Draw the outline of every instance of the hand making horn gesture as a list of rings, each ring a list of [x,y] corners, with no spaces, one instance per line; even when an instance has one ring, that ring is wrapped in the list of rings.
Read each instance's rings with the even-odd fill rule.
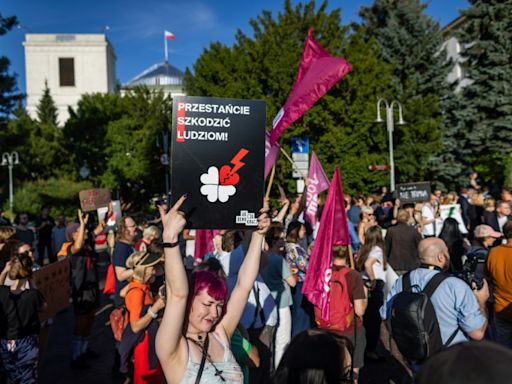
[[[180,209],[187,196],[183,195],[173,206],[168,212],[165,212],[165,208],[163,206],[159,206],[160,216],[162,220],[163,230],[163,242],[174,242],[178,240],[178,236],[183,230],[186,224],[186,220],[184,214]]]

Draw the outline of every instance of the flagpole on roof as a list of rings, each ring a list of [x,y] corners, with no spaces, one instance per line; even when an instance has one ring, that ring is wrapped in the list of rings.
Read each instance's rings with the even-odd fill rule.
[[[165,56],[165,63],[168,63],[168,52],[167,37],[165,33],[164,34],[164,44],[165,50],[164,48]]]

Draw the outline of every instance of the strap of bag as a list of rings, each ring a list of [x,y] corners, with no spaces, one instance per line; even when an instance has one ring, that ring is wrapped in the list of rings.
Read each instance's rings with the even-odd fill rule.
[[[425,287],[423,291],[428,296],[429,300],[437,288],[446,278],[450,277],[450,275],[441,271],[433,276],[429,282]],[[448,346],[453,340],[457,334],[459,330],[459,329],[458,325],[457,327],[454,332],[453,332],[445,343],[443,343],[443,346]]]
[[[204,346],[202,349],[202,357],[198,372],[196,377],[195,384],[199,384],[200,382],[206,361],[209,343],[209,336],[207,333],[207,336],[205,340]]]
[[[403,288],[402,290],[407,292],[411,290],[410,272],[409,270],[408,272],[403,275],[402,282]]]
[[[430,280],[423,290],[423,292],[428,296],[429,300],[437,288],[446,278],[451,277],[447,274],[442,272],[439,272],[434,275]]]

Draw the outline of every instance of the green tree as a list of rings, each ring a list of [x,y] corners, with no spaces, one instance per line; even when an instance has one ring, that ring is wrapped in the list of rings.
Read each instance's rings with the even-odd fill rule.
[[[500,184],[511,179],[511,175],[504,172],[512,172],[510,161],[512,154],[511,140],[512,136],[512,88],[510,83],[512,76],[512,24],[510,12],[512,8],[512,1],[483,0],[471,0],[469,9],[463,12],[465,20],[458,37],[465,47],[462,54],[465,59],[463,64],[471,84],[462,88],[460,102],[450,111],[460,123],[461,136],[466,139],[459,144],[465,149],[464,154],[469,164],[488,181],[493,181]]]
[[[9,119],[18,102],[22,101],[22,94],[18,92],[16,85],[16,76],[9,73],[10,60],[5,56],[0,56],[0,127],[4,125]],[[0,37],[12,29],[17,23],[17,19],[15,16],[3,17],[0,12]]]
[[[5,141],[9,148],[18,152],[20,159],[20,165],[17,171],[17,177],[22,180],[26,180],[44,178],[60,175],[63,171],[63,165],[66,164],[66,152],[63,146],[63,141],[62,130],[56,126],[51,124],[41,123],[33,119],[20,107],[15,113],[14,118],[8,123],[5,135]]]
[[[382,55],[385,61],[394,66],[394,81],[397,91],[394,96],[402,104],[407,125],[395,127],[394,139],[395,143],[395,155],[398,181],[406,182],[435,177],[431,161],[441,148],[442,136],[444,129],[440,106],[440,100],[450,92],[446,79],[449,67],[445,56],[440,51],[443,42],[438,23],[432,20],[424,11],[428,4],[415,0],[375,0],[371,6],[361,8],[360,13],[362,24],[353,26],[365,33],[367,39],[372,38],[376,39],[382,48]]]
[[[219,43],[214,43],[202,53],[194,65],[194,73],[186,71],[186,91],[191,95],[264,99],[267,103],[267,127],[271,126],[272,120],[287,98],[294,82],[308,29],[312,27],[315,31],[315,39],[334,56],[345,56],[352,65],[353,70],[312,107],[299,122],[289,127],[283,135],[283,146],[289,151],[291,136],[308,134],[312,147],[330,174],[336,165],[340,165],[344,176],[344,186],[347,191],[361,191],[368,192],[387,182],[387,175],[368,171],[369,164],[386,162],[387,145],[385,129],[374,126],[376,95],[389,96],[392,89],[392,67],[382,62],[379,48],[374,40],[364,41],[360,34],[348,35],[349,29],[341,25],[340,10],[327,11],[327,1],[322,2],[317,8],[314,1],[292,7],[291,1],[285,1],[283,11],[274,16],[268,10],[249,22],[253,30],[252,38],[238,30],[235,43],[231,48]],[[282,156],[278,162],[275,185],[279,183],[293,190],[294,183],[291,179],[291,166]]]
[[[134,207],[139,207],[156,193],[160,193],[165,189],[164,180],[164,167],[160,162],[161,153],[156,147],[157,136],[164,131],[170,131],[171,125],[172,106],[171,99],[160,92],[152,91],[145,87],[137,87],[127,93],[123,98],[125,112],[121,118],[108,122],[105,139],[105,155],[108,160],[101,178],[102,185],[114,189],[118,189],[126,202],[131,202]]]
[[[37,107],[37,114],[39,123],[55,126],[58,124],[57,119],[58,115],[57,114],[57,108],[53,99],[50,93],[47,82],[45,79],[45,87],[43,91],[43,94]]]
[[[109,159],[106,153],[107,144],[106,137],[108,124],[119,119],[127,112],[126,105],[121,96],[117,94],[86,94],[79,100],[76,110],[70,109],[70,117],[66,122],[63,129],[63,135],[65,139],[64,147],[67,151],[66,160],[67,164],[66,171],[72,178],[77,179],[79,170],[83,165],[86,162],[90,171],[89,179],[96,185],[101,185],[101,178],[106,169]]]

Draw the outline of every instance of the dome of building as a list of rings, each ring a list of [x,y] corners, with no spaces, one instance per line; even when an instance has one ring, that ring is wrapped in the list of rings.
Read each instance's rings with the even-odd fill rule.
[[[163,63],[155,64],[136,76],[123,86],[124,89],[142,85],[155,89],[159,89],[166,93],[173,95],[183,94],[183,81],[185,74],[177,68],[164,61]]]

